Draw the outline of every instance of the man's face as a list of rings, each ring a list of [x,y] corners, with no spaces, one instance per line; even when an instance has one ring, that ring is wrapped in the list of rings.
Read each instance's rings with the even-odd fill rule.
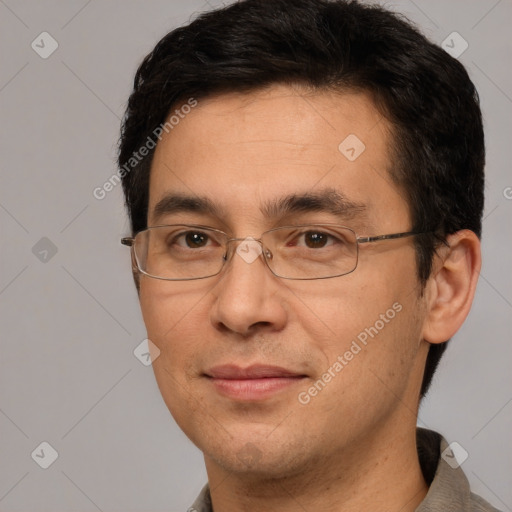
[[[171,282],[140,276],[140,301],[149,338],[162,352],[153,365],[159,388],[168,407],[180,427],[204,453],[207,466],[219,466],[231,471],[261,471],[268,475],[288,475],[320,463],[327,463],[341,454],[352,462],[379,437],[415,425],[418,394],[427,349],[421,333],[426,309],[419,293],[412,238],[360,245],[358,268],[350,274],[330,279],[304,281],[279,279],[270,272],[261,256],[250,264],[235,251],[220,275],[206,279]],[[158,143],[151,170],[148,225],[195,224],[221,229],[233,237],[257,237],[273,227],[311,223],[334,223],[350,227],[361,237],[407,231],[412,228],[405,196],[390,180],[390,128],[365,94],[298,93],[298,89],[275,85],[264,92],[222,95],[203,100]],[[207,199],[216,209],[195,211],[183,206],[155,215],[154,207],[168,195]],[[304,195],[318,197],[318,207],[297,207]],[[334,197],[343,198],[347,205],[360,205],[354,209],[331,205]],[[353,136],[339,146],[352,133],[365,145],[365,150]]]

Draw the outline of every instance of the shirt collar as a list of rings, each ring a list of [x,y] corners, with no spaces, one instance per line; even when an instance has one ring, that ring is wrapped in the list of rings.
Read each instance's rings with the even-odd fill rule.
[[[420,462],[425,478],[430,485],[426,496],[415,512],[438,512],[444,510],[469,510],[469,503],[471,494],[469,483],[446,440],[435,432],[424,429],[417,428],[417,443]],[[430,463],[436,465],[435,475],[430,483],[424,469]],[[433,437],[437,437],[438,441],[433,443]]]

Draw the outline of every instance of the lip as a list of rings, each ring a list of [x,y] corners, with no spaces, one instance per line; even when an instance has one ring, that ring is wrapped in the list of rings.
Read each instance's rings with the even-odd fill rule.
[[[243,401],[258,401],[272,396],[302,381],[307,376],[278,366],[260,365],[253,365],[244,368],[236,365],[223,365],[216,366],[205,372],[205,375],[219,393],[231,399]]]
[[[227,364],[225,365],[216,366],[205,372],[206,375],[215,379],[240,380],[245,380],[269,378],[280,378],[304,376],[304,375],[298,373],[281,367],[276,366],[255,364],[245,368],[231,364]]]

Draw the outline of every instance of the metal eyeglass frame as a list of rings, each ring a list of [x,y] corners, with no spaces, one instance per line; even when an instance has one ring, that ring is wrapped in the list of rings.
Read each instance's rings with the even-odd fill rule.
[[[359,244],[370,243],[387,240],[399,239],[417,235],[428,234],[435,234],[431,231],[423,232],[410,231],[372,236],[359,237],[352,228],[343,225],[324,223],[319,224],[310,224],[283,226],[277,227],[262,233],[258,239],[251,239],[261,244],[263,250],[262,253],[266,265],[273,275],[282,279],[295,280],[312,280],[329,279],[349,274],[355,271],[358,265],[359,259]],[[323,227],[342,228],[351,231],[354,235],[356,243],[356,262],[354,268],[348,272],[331,276],[307,278],[284,277],[278,274],[270,267],[268,259],[272,259],[272,254],[263,244],[261,237],[266,234],[277,230],[289,228],[312,227]],[[168,278],[156,276],[148,273],[140,268],[139,262],[134,250],[134,243],[137,235],[151,229],[162,227],[182,226],[197,229],[205,229],[222,234],[227,237],[226,244],[226,250],[229,242],[247,240],[248,237],[242,238],[229,238],[229,235],[223,231],[206,226],[199,225],[179,224],[172,224],[170,225],[164,225],[150,226],[142,230],[132,237],[124,237],[120,240],[122,244],[131,248],[133,259],[139,272],[149,277],[156,279],[170,281],[186,281],[204,279],[220,274],[224,267],[226,261],[228,261],[227,253],[223,256],[224,262],[218,272],[205,276],[189,278]],[[440,239],[447,245],[448,245],[442,238]]]

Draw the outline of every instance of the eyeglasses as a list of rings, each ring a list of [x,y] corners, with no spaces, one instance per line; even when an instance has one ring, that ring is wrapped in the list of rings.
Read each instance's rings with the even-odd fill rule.
[[[133,237],[122,238],[121,243],[131,247],[135,264],[140,272],[152,278],[174,281],[202,279],[218,275],[233,255],[235,251],[231,242],[241,242],[235,252],[249,264],[261,256],[272,273],[279,278],[298,280],[324,279],[342,276],[355,271],[358,262],[359,244],[396,239],[422,234],[417,232],[406,232],[367,237],[358,237],[354,231],[348,227],[332,224],[309,224],[307,225],[285,226],[272,229],[261,234],[260,239],[246,238],[231,238],[225,232],[212,228],[199,225],[163,225],[150,227],[138,233]]]

